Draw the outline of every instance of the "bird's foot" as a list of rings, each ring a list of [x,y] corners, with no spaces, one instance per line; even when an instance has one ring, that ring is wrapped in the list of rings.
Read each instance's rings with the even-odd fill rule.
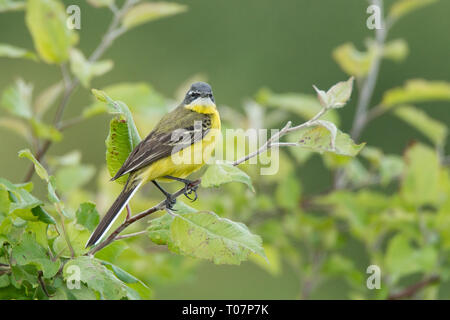
[[[188,183],[185,183],[184,192],[185,197],[187,198],[193,202],[197,200],[198,199],[197,188],[198,190],[198,185],[194,185],[192,180]],[[194,197],[192,198],[191,199],[190,195],[194,194]]]
[[[174,211],[177,211],[174,209],[173,208],[176,203],[176,198],[172,197],[174,196],[170,194],[168,194],[165,201],[165,205],[167,209]]]

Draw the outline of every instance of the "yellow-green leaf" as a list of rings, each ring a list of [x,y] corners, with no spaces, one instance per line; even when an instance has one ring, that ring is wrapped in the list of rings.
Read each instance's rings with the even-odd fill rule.
[[[46,169],[44,168],[34,156],[29,149],[25,149],[20,151],[19,152],[18,154],[20,158],[27,158],[31,161],[32,161],[35,167],[36,172],[42,180],[49,181],[49,176]]]
[[[396,39],[386,43],[383,49],[383,57],[389,59],[393,60],[397,62],[403,61],[407,56],[409,52],[409,50],[408,45],[406,41],[402,39]]]
[[[24,58],[36,61],[38,60],[37,56],[34,53],[22,48],[16,47],[8,44],[0,43],[0,57],[17,58]]]
[[[389,17],[394,18],[392,19],[397,19],[409,13],[422,7],[426,6],[435,2],[437,2],[437,0],[397,0],[391,7],[389,11]]]
[[[62,137],[62,133],[53,126],[51,125],[46,124],[37,119],[34,118],[30,120],[31,126],[35,135],[36,136],[40,138],[57,142],[61,141]]]
[[[0,12],[13,11],[21,10],[25,8],[25,1],[15,0],[0,0]]]
[[[178,248],[180,253],[189,256],[210,260],[217,264],[240,264],[240,262],[247,259],[250,253],[255,253],[267,259],[262,245],[262,241],[260,237],[251,233],[245,225],[241,223],[237,223],[227,219],[218,217],[216,214],[209,212],[199,212],[177,215],[171,224],[170,229],[170,236],[176,248]]]
[[[87,0],[88,3],[95,7],[105,7],[113,4],[114,2],[114,0]]]
[[[148,2],[139,4],[129,10],[124,16],[122,20],[122,24],[125,28],[129,29],[148,22],[151,21],[170,16],[181,13],[187,10],[187,6],[175,3],[163,2]]]
[[[391,89],[387,91],[384,95],[381,103],[384,107],[389,108],[395,105],[409,103],[416,103],[430,101],[450,101],[450,82],[442,81],[430,81],[422,79],[414,79],[406,82],[405,86]]]
[[[300,147],[309,149],[318,152],[331,152],[339,155],[350,156],[354,157],[359,153],[366,143],[355,144],[349,135],[337,130],[334,145],[333,147],[333,136],[330,130],[321,125],[311,128],[303,129],[300,134],[298,144]]]
[[[1,104],[0,106],[7,110],[11,114],[15,116],[27,119],[32,118],[31,103],[33,87],[31,84],[28,84],[21,79],[18,79],[14,85],[12,85],[5,89],[2,95]]]
[[[108,72],[113,68],[113,64],[112,60],[108,60],[100,61],[93,63],[89,62],[85,57],[81,51],[76,49],[72,49],[70,53],[70,64],[72,73],[80,80],[81,84],[85,87],[90,87],[90,82],[93,77],[100,76]]]
[[[26,15],[26,23],[33,39],[34,44],[39,55],[45,62],[59,64],[68,60],[70,49],[77,39],[76,35],[73,30],[68,28],[66,22],[67,16],[64,6],[60,0],[27,0]]]
[[[358,77],[364,77],[369,71],[371,67],[373,61],[375,57],[376,51],[375,46],[368,46],[368,51],[362,52],[356,49],[353,43],[345,43],[334,49],[332,54],[335,61],[336,61],[343,71],[350,75]]]
[[[403,199],[410,205],[417,207],[428,204],[436,204],[439,198],[439,174],[440,170],[439,165],[439,160],[435,150],[422,144],[418,143],[409,148],[405,155],[406,168],[400,192]]]
[[[441,122],[429,117],[425,112],[412,106],[400,106],[394,109],[394,114],[418,130],[424,135],[430,139],[434,144],[438,146],[442,146],[445,142],[447,135],[447,127]]]
[[[214,163],[216,164],[209,165],[206,171],[202,177],[201,185],[205,188],[212,187],[217,187],[223,184],[231,182],[240,182],[246,184],[254,192],[254,188],[252,184],[251,179],[245,172],[229,163]]]
[[[30,141],[30,137],[29,130],[26,124],[19,119],[14,118],[10,117],[3,117],[1,118],[0,119],[0,127],[4,128],[16,133],[18,135],[22,137],[27,141]]]
[[[61,82],[59,82],[52,85],[43,91],[38,95],[34,104],[34,108],[37,118],[41,118],[45,113],[55,102],[61,94],[63,92],[64,86]]]

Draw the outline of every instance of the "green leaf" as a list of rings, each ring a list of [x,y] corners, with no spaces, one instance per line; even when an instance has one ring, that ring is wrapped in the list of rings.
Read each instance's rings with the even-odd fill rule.
[[[170,226],[173,221],[173,217],[169,214],[166,214],[162,216],[149,221],[149,225],[147,229],[150,240],[155,243],[159,245],[166,245],[171,242],[170,235]]]
[[[318,99],[323,108],[328,108],[332,109],[336,108],[340,108],[344,106],[350,98],[352,92],[354,79],[352,76],[349,80],[340,82],[331,87],[327,92],[318,89],[317,87],[313,86],[317,93]]]
[[[441,122],[431,118],[424,112],[412,106],[400,106],[394,109],[394,114],[418,130],[424,135],[430,139],[436,146],[443,146],[445,142],[447,135],[447,127]]]
[[[74,270],[78,267],[81,282],[85,283],[89,288],[99,292],[103,299],[110,300],[117,300],[127,296],[127,286],[115,276],[114,273],[102,265],[100,261],[92,257],[85,256],[81,256],[67,262],[63,270],[64,279],[68,280]]]
[[[99,214],[94,203],[90,203],[86,202],[82,203],[76,213],[77,223],[84,226],[87,229],[92,232],[95,228],[99,222]]]
[[[31,209],[44,203],[36,198],[23,187],[18,186],[13,184],[4,178],[0,178],[0,188],[9,191],[10,196],[12,201],[11,201],[9,209],[9,213],[16,213],[26,211]]]
[[[34,106],[35,113],[37,118],[40,119],[56,101],[63,91],[64,85],[60,82],[59,82],[52,85],[43,91],[36,99]]]
[[[48,191],[47,196],[50,202],[54,203],[52,204],[60,203],[60,200],[57,194],[56,193],[56,179],[52,176],[50,176],[48,181],[47,190]]]
[[[422,7],[426,6],[435,2],[437,2],[437,0],[397,0],[391,7],[389,11],[389,17],[393,19],[397,19],[402,17],[407,14]]]
[[[70,53],[70,64],[72,73],[79,79],[81,83],[84,87],[89,88],[91,79],[95,77],[100,76],[110,71],[113,67],[113,60],[108,60],[100,61],[93,63],[88,61],[80,50],[76,49],[72,49]]]
[[[425,273],[431,271],[437,262],[438,256],[436,250],[431,247],[415,248],[411,245],[409,240],[404,234],[399,234],[390,240],[388,245],[385,257],[385,263],[387,270],[394,279],[394,283],[399,278],[403,276],[417,272],[421,272]]]
[[[32,117],[31,106],[31,101],[32,97],[33,85],[25,83],[22,79],[16,81],[15,85],[10,86],[3,91],[1,102],[1,106],[12,115],[27,119],[29,119]]]
[[[56,222],[52,216],[41,207],[43,206],[38,206],[33,208],[32,207],[31,211],[34,216],[38,217],[38,220],[44,222],[48,224],[56,224]]]
[[[129,134],[129,127],[126,121],[127,120],[114,118],[110,122],[110,128],[109,133],[105,142],[106,146],[106,160],[108,171],[111,177],[113,177],[128,157],[129,154],[133,149],[132,143]],[[119,184],[125,184],[128,178],[128,175],[126,175],[116,180]]]
[[[25,1],[13,0],[0,0],[0,14],[1,12],[12,11],[16,11],[21,10],[25,8]]]
[[[167,103],[166,99],[162,96],[152,87],[145,83],[118,83],[104,88],[103,91],[114,100],[126,101],[133,112],[137,112],[141,115],[148,115],[153,118],[159,118],[166,110]],[[108,109],[102,101],[97,101],[83,111],[83,116],[87,118],[94,116],[101,113],[106,113]],[[152,119],[144,119],[148,121]],[[156,125],[156,119],[155,120],[154,119]]]
[[[13,132],[20,136],[28,142],[30,141],[30,137],[29,130],[27,126],[24,122],[19,119],[14,118],[10,117],[4,117],[0,118],[0,126]]]
[[[110,5],[114,3],[114,0],[87,0],[88,3],[95,7],[105,7]]]
[[[34,61],[38,61],[37,57],[34,53],[22,48],[16,47],[8,44],[0,43],[0,57],[15,58],[22,58],[29,59]],[[1,0],[0,1],[0,8],[1,6]]]
[[[266,258],[262,244],[260,237],[251,233],[245,225],[241,223],[237,223],[227,219],[218,217],[216,214],[209,212],[196,212],[176,216],[170,227],[171,238],[175,246],[181,254],[193,257],[211,260],[217,264],[240,264],[240,262],[247,259],[248,255],[252,252]]]
[[[394,61],[399,62],[403,61],[407,56],[409,52],[409,50],[408,45],[406,41],[402,39],[397,39],[389,42],[384,45],[383,52],[383,57]]]
[[[380,164],[380,182],[384,187],[396,178],[400,177],[404,173],[405,165],[403,160],[400,156],[394,155],[387,155],[383,157],[383,158]]]
[[[34,234],[36,239],[36,242],[44,248],[49,248],[48,233],[48,229],[49,225],[45,222],[38,221],[34,222],[28,220],[25,228],[26,232],[28,232]]]
[[[437,204],[439,197],[439,160],[436,151],[422,144],[418,143],[408,149],[405,155],[406,169],[400,192],[403,199],[408,203],[417,207],[427,204]]]
[[[431,101],[450,101],[450,83],[442,81],[429,81],[421,79],[408,80],[404,87],[398,87],[387,91],[384,95],[381,103],[386,109],[399,104],[415,103]]]
[[[66,233],[68,237],[76,256],[80,256],[86,252],[85,245],[90,235],[90,232],[82,226],[74,222],[69,222],[71,223],[66,224]],[[53,241],[53,250],[57,253],[61,253],[61,256],[66,257],[71,257],[71,252],[68,246],[65,238],[63,234],[61,234]]]
[[[11,266],[12,273],[10,279],[11,283],[14,287],[18,289],[22,289],[26,283],[30,284],[33,289],[39,286],[38,277],[38,272],[35,265],[31,265],[21,266],[15,265]]]
[[[66,166],[57,170],[55,176],[56,182],[56,186],[59,191],[63,193],[69,193],[81,187],[91,180],[95,173],[95,167],[92,165],[81,165],[79,164],[77,165]]]
[[[139,299],[148,299],[151,295],[151,291],[149,287],[145,283],[116,265],[110,263],[105,261],[101,261],[102,264],[110,267],[116,276],[122,281],[126,283],[129,288],[138,293],[138,297],[134,297],[134,294],[132,295],[129,294],[128,297],[132,299],[138,298]]]
[[[20,158],[26,158],[33,162],[36,172],[39,176],[42,179],[48,182],[49,180],[49,176],[46,170],[39,162],[34,156],[29,149],[20,150],[18,154]]]
[[[332,133],[330,133],[330,130],[322,126],[318,126],[311,128],[307,128],[300,131],[301,133],[298,143],[300,147],[309,149],[318,152],[331,152],[340,155],[355,157],[365,145],[365,142],[358,145],[353,142],[349,135],[337,130],[334,148],[332,143],[333,139]]]
[[[39,120],[33,118],[30,121],[34,134],[41,139],[50,140],[54,142],[58,142],[62,140],[62,133],[52,125],[48,125],[44,123]]]
[[[201,185],[205,188],[212,187],[217,187],[223,184],[231,182],[240,182],[246,184],[253,192],[255,191],[251,181],[251,178],[243,171],[229,163],[220,163],[218,162],[209,166],[202,177]]]
[[[107,150],[106,155],[107,168],[111,176],[114,176],[117,171],[122,165],[127,158],[129,154],[141,140],[133,120],[131,113],[125,103],[113,100],[103,92],[98,90],[93,89],[92,91],[99,101],[106,102],[109,112],[116,115],[110,122],[110,130],[107,138],[105,142]],[[115,180],[119,183],[124,184],[126,181],[128,175]]]
[[[95,256],[98,259],[110,262],[110,263],[114,263],[120,258],[122,253],[128,248],[128,245],[123,241],[115,241],[96,253]]]
[[[93,89],[92,92],[100,101],[105,102],[108,108],[109,113],[118,116],[115,118],[123,120],[127,123],[129,140],[133,149],[141,140],[139,134],[136,127],[131,113],[127,105],[120,101],[115,101],[110,98],[106,93],[95,89]]]
[[[76,34],[72,30],[67,27],[66,21],[67,17],[65,9],[62,3],[58,0],[28,0],[26,10],[26,23],[33,39],[34,44],[39,55],[45,62],[50,63],[60,64],[68,60],[69,56],[69,51],[72,46],[77,40]]]
[[[122,19],[122,24],[125,28],[130,29],[139,25],[152,21],[184,12],[187,10],[187,6],[175,3],[163,2],[149,2],[145,3],[139,4],[132,8],[126,13]]]
[[[17,265],[22,266],[30,264],[35,265],[38,269],[42,271],[45,278],[50,278],[54,276],[58,271],[60,266],[60,260],[52,261],[48,252],[36,242],[35,238],[29,233],[25,233],[20,243],[12,249],[12,257],[15,261]]]
[[[314,95],[292,93],[278,94],[273,93],[269,90],[263,89],[256,94],[256,100],[260,105],[273,107],[297,114],[305,120],[308,120],[315,116],[322,108],[322,106]],[[323,120],[327,120],[336,124],[339,124],[339,116],[335,110],[329,110],[322,118]]]
[[[368,44],[368,50],[365,52],[358,51],[355,47],[353,43],[345,43],[333,50],[333,57],[343,71],[350,75],[357,77],[363,77],[367,75],[370,69],[376,54],[376,50],[374,46]]]

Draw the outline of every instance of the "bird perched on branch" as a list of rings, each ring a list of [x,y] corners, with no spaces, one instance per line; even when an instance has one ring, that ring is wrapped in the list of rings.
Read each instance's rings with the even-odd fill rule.
[[[210,157],[215,147],[216,136],[220,130],[221,123],[219,114],[216,108],[212,90],[209,84],[202,82],[197,82],[191,86],[181,104],[161,119],[152,132],[136,146],[112,179],[115,180],[129,173],[128,179],[122,191],[114,202],[88,240],[86,247],[97,244],[112,225],[117,217],[140,187],[150,181],[166,196],[166,207],[171,209],[177,200],[171,194],[163,189],[158,182],[178,181],[185,184],[184,195],[193,201],[197,199],[197,185],[192,185],[193,181],[186,179],[187,176],[201,168]],[[192,193],[196,194],[194,199],[189,198]]]

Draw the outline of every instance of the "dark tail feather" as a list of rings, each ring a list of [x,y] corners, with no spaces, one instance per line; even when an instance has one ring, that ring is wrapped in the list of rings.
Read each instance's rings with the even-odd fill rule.
[[[119,214],[122,210],[128,203],[131,198],[140,186],[142,181],[131,181],[129,180],[120,194],[114,202],[108,211],[100,222],[97,227],[91,235],[86,245],[86,248],[93,245],[97,244],[101,239],[107,232],[112,225]]]

